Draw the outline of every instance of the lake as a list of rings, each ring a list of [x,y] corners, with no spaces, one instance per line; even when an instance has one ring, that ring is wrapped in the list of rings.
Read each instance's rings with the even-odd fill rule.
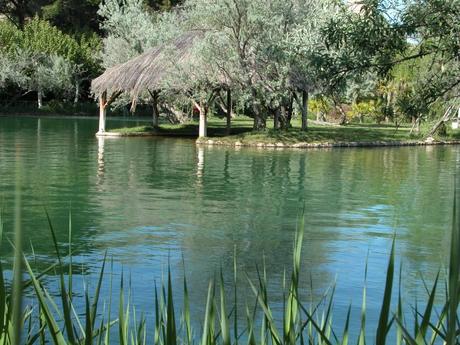
[[[82,281],[94,288],[105,250],[113,262],[114,300],[122,272],[131,285],[134,304],[151,315],[153,311],[154,284],[160,284],[170,264],[180,303],[184,265],[195,315],[204,309],[208,281],[223,267],[225,284],[232,285],[234,252],[237,258],[241,299],[253,302],[254,296],[248,287],[245,272],[253,280],[256,276],[256,265],[261,266],[264,258],[270,287],[270,297],[281,307],[284,269],[290,270],[292,247],[297,222],[304,208],[305,228],[302,261],[303,296],[316,301],[336,281],[335,322],[342,325],[349,303],[353,303],[352,313],[355,317],[352,327],[358,326],[366,259],[368,263],[368,320],[371,330],[378,316],[392,238],[395,233],[398,264],[402,261],[404,297],[410,302],[425,296],[420,274],[430,283],[445,262],[448,252],[452,213],[454,175],[459,159],[460,150],[457,146],[296,150],[273,150],[215,147],[197,147],[192,139],[160,138],[140,138],[96,139],[97,119],[72,118],[0,117],[0,201],[4,209],[6,237],[12,238],[16,189],[21,191],[21,217],[25,240],[24,246],[35,267],[44,269],[54,260],[54,251],[45,213],[46,207],[64,251],[68,240],[69,212],[72,220],[72,243],[76,273],[77,308],[83,307]],[[108,128],[140,124],[136,121],[108,119]],[[4,238],[1,258],[11,264],[11,250]],[[44,278],[45,285],[56,294],[56,277],[50,274]],[[198,328],[201,321],[199,316],[194,322]],[[104,283],[103,292],[107,294],[108,286]]]

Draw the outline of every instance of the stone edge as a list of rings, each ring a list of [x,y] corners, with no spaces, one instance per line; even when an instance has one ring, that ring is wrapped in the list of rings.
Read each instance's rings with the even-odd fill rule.
[[[313,143],[301,142],[292,144],[288,144],[280,142],[274,143],[245,143],[240,141],[230,142],[223,141],[216,139],[199,139],[196,141],[197,145],[214,146],[242,147],[265,148],[275,149],[280,148],[295,148],[299,149],[322,148],[341,148],[364,147],[392,147],[415,146],[453,145],[457,145],[460,144],[460,140],[438,141],[428,139],[424,141],[366,141],[356,142],[358,141],[350,142],[331,142]]]
[[[96,137],[106,137],[110,138],[129,137],[158,136],[158,134],[157,133],[149,132],[126,133],[114,132],[102,132],[104,133],[97,132],[96,135]]]

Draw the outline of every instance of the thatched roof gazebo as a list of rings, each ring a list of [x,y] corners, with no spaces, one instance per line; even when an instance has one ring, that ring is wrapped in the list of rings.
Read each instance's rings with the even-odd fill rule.
[[[159,115],[157,102],[160,90],[166,87],[170,89],[175,89],[179,90],[181,85],[174,85],[175,81],[168,77],[173,73],[178,73],[193,57],[193,47],[204,38],[205,32],[196,30],[184,33],[169,44],[165,44],[155,47],[140,55],[124,63],[109,68],[101,75],[92,81],[91,87],[92,91],[99,99],[100,115],[98,135],[104,135],[105,129],[106,108],[122,93],[128,93],[132,100],[132,109],[133,109],[140,94],[147,91],[152,96],[153,104],[153,125],[158,127],[158,119]],[[206,136],[206,114],[200,107],[200,123],[199,136]],[[232,107],[227,105],[229,115]],[[231,102],[231,97],[229,93],[227,99]]]

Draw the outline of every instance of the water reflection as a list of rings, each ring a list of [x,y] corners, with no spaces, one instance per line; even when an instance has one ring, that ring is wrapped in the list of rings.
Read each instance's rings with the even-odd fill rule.
[[[74,249],[77,263],[87,263],[88,272],[95,275],[101,254],[106,248],[114,258],[115,274],[119,274],[123,267],[139,279],[132,280],[137,302],[140,306],[151,305],[153,280],[159,281],[169,259],[177,286],[181,286],[183,256],[186,262],[192,301],[198,309],[203,301],[208,279],[221,267],[232,267],[235,249],[241,276],[240,284],[246,286],[245,273],[255,279],[257,264],[261,264],[264,254],[272,298],[280,301],[284,269],[291,266],[292,242],[299,212],[304,208],[306,227],[304,246],[302,281],[307,288],[313,281],[313,291],[303,291],[305,296],[316,298],[337,279],[337,309],[345,312],[351,298],[358,309],[364,272],[365,258],[369,254],[368,284],[370,317],[378,312],[384,270],[393,233],[397,234],[397,255],[402,259],[405,272],[404,289],[409,296],[421,296],[423,287],[416,278],[420,270],[429,281],[443,262],[451,219],[453,176],[457,166],[459,150],[455,147],[437,147],[274,151],[195,146],[193,141],[161,138],[132,138],[106,141],[93,136],[98,127],[96,120],[0,118],[0,193],[6,206],[6,227],[11,236],[14,196],[16,146],[20,145],[23,158],[22,189],[27,198],[23,202],[23,225],[28,238],[34,245],[39,263],[52,257],[53,250],[42,206],[48,207],[61,243],[67,242],[69,205],[72,204]],[[231,285],[232,270],[224,270],[224,280]]]
[[[100,136],[98,138],[97,136],[98,146],[98,160],[97,158],[98,166],[97,173],[98,181],[98,185],[102,184],[103,183],[104,171],[105,171],[104,154],[105,138]]]
[[[197,185],[201,187],[202,181],[204,170],[204,163],[205,165],[204,158],[204,147],[200,145],[198,145],[197,148],[197,170],[196,174],[197,178]]]

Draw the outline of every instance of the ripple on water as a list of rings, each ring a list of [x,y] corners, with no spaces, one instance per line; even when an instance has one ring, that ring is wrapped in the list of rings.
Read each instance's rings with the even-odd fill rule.
[[[368,294],[369,320],[375,319],[378,312],[388,255],[394,232],[397,237],[397,256],[403,263],[404,277],[403,286],[408,296],[421,295],[417,272],[423,271],[429,282],[443,261],[451,221],[452,187],[458,151],[457,147],[368,149],[295,151],[269,151],[221,148],[197,148],[190,140],[155,138],[140,138],[113,140],[97,140],[94,136],[97,126],[97,119],[5,118],[0,119],[0,197],[4,202],[7,234],[11,235],[15,185],[20,184],[23,197],[22,221],[28,244],[32,241],[37,260],[44,262],[54,255],[42,205],[48,208],[61,244],[64,248],[68,235],[68,214],[72,210],[73,250],[90,284],[97,276],[105,249],[113,259],[113,273],[117,280],[123,272],[130,272],[137,307],[151,305],[154,282],[160,282],[169,263],[173,269],[173,279],[180,287],[184,270],[182,264],[184,258],[195,310],[201,310],[208,279],[222,266],[224,270],[224,280],[231,284],[233,257],[236,250],[239,267],[254,278],[264,255],[273,298],[283,300],[280,291],[284,269],[291,266],[292,241],[300,211],[305,207],[305,230],[302,281],[308,288],[310,275],[314,280],[313,296],[317,297],[337,279],[336,322],[342,322],[350,300],[354,302],[353,312],[359,312],[365,264],[368,257]],[[119,126],[121,122],[109,122],[109,126]],[[56,281],[50,276],[48,285]]]

